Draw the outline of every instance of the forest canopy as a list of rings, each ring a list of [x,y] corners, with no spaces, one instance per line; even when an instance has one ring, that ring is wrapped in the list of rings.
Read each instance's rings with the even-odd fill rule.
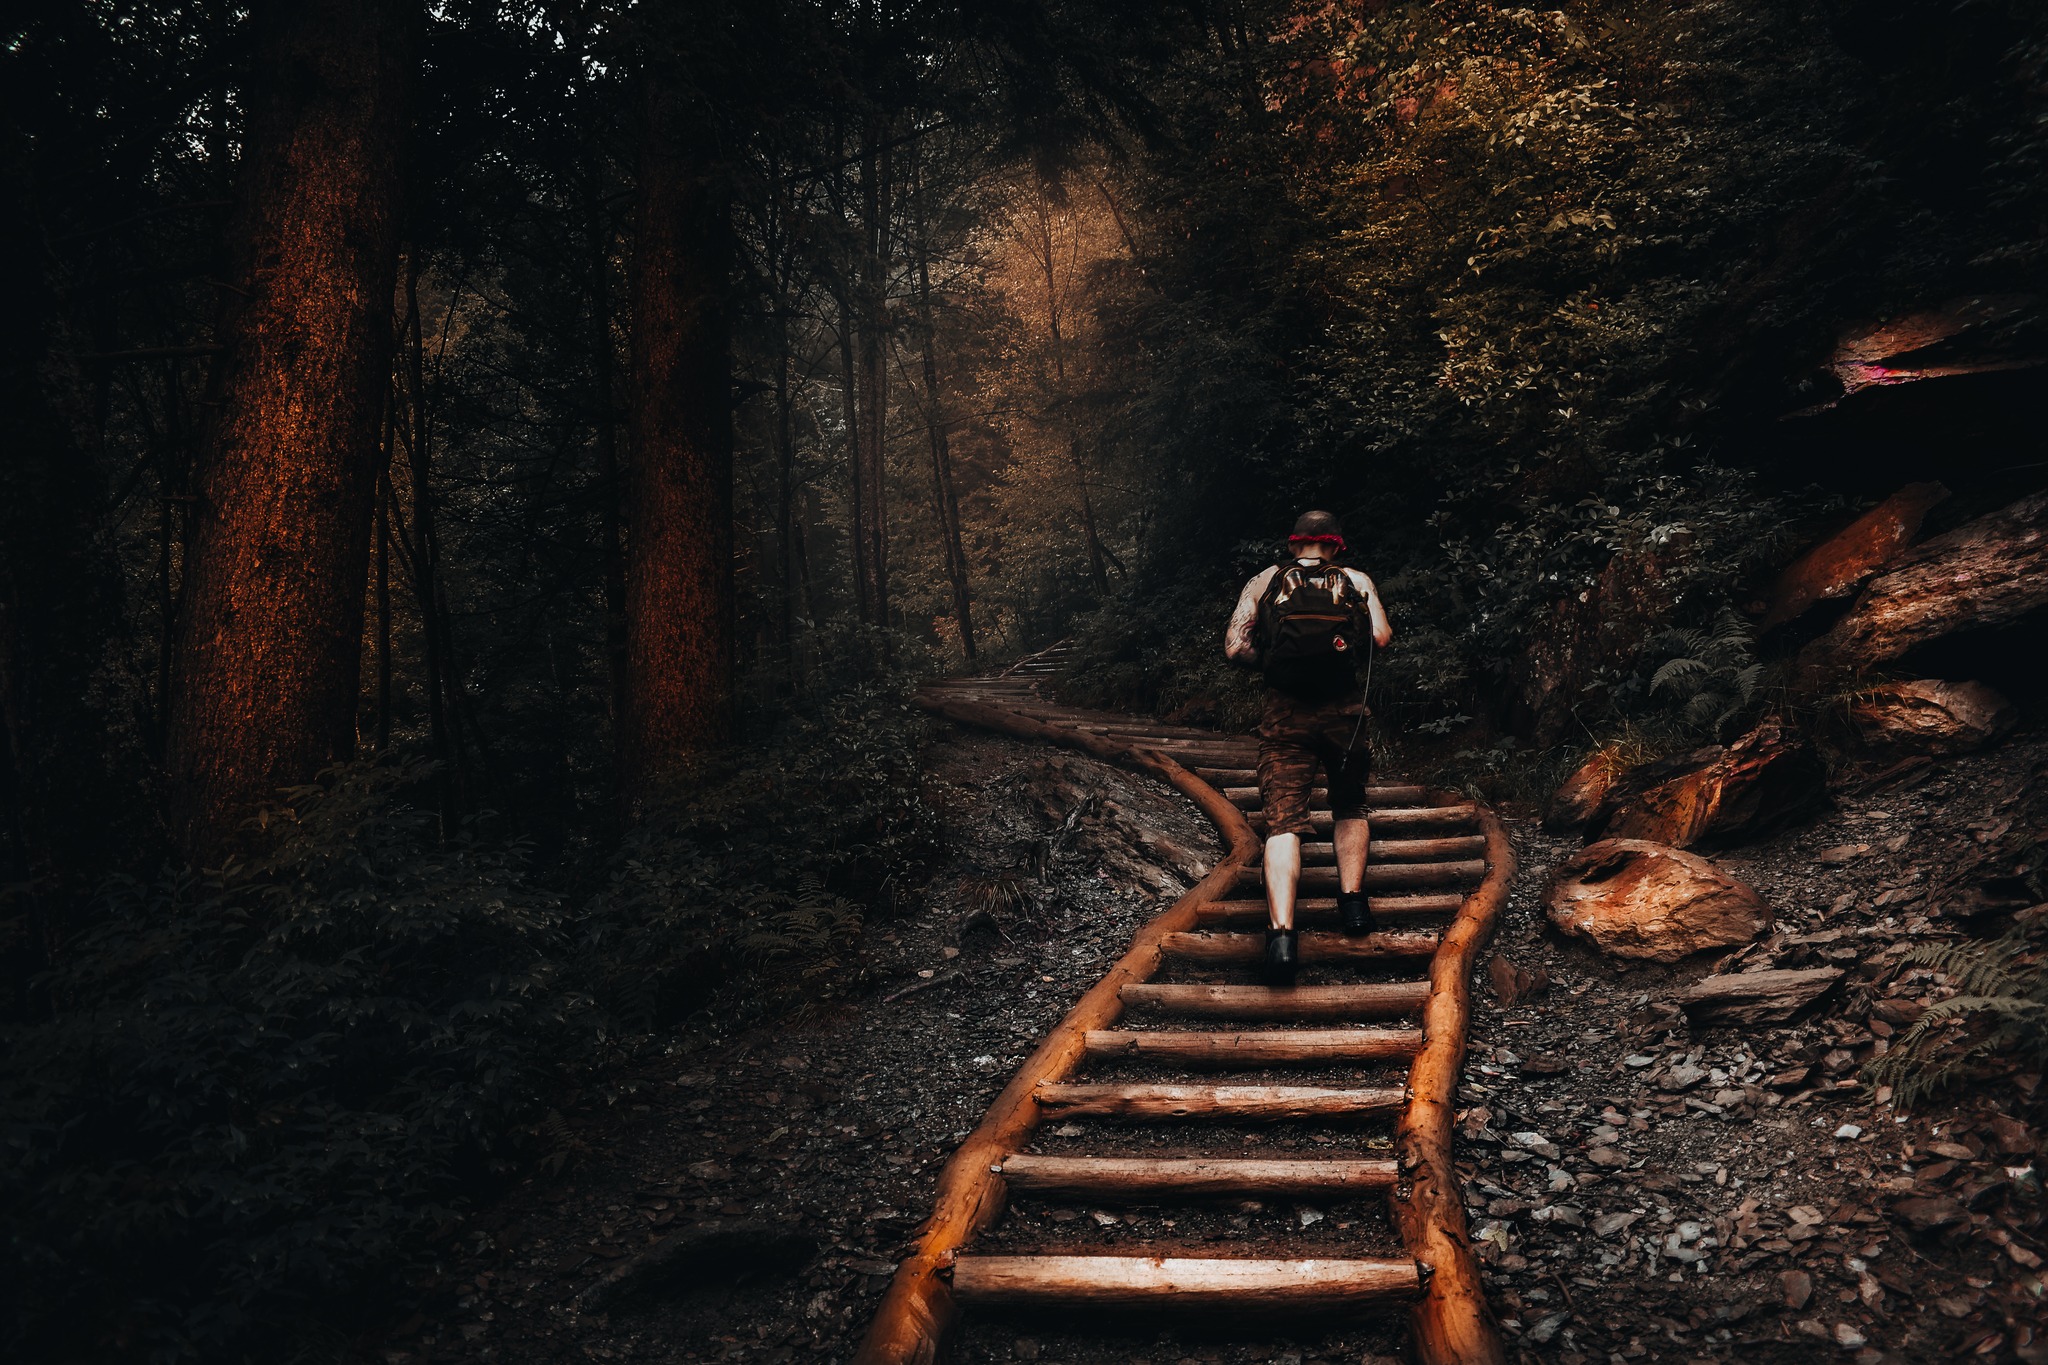
[[[2048,254],[2048,17],[2028,0],[1729,0],[1671,5],[1107,0],[232,4],[89,0],[10,20],[6,60],[7,455],[0,465],[0,953],[6,990],[5,1298],[20,1359],[249,1359],[431,1273],[434,1245],[547,1146],[547,1112],[668,1027],[851,989],[862,926],[911,902],[939,829],[909,689],[1073,637],[1072,697],[1204,723],[1241,723],[1252,694],[1219,655],[1229,601],[1304,506],[1339,511],[1400,624],[1376,727],[1484,782],[1511,752],[1563,756],[1622,729],[1652,748],[1714,738],[1783,682],[1756,596],[1801,537],[1917,478],[1954,489],[1931,525],[1953,525],[2040,485],[2037,384]],[[1939,388],[1857,393],[1830,366],[1845,335],[1963,300],[1965,354]]]

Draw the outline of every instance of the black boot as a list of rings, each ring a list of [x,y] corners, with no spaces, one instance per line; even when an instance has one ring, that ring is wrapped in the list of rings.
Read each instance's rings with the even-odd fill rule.
[[[1362,892],[1340,893],[1337,900],[1343,930],[1346,934],[1355,936],[1374,932],[1378,927],[1370,908],[1366,894]]]
[[[1294,929],[1269,929],[1267,933],[1265,956],[1265,974],[1268,985],[1276,986],[1292,986],[1299,963],[1298,936]]]

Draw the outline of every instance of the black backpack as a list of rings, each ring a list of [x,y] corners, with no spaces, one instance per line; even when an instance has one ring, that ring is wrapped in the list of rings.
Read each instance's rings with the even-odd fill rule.
[[[1344,569],[1326,561],[1316,565],[1289,564],[1276,573],[1260,602],[1261,663],[1267,684],[1289,691],[1322,691],[1343,689],[1355,678],[1353,657],[1368,641],[1365,600]]]

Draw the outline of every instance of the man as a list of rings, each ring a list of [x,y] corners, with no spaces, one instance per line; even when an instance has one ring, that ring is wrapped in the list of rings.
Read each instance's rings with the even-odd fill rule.
[[[1275,985],[1291,984],[1300,958],[1293,909],[1301,865],[1300,840],[1311,831],[1307,801],[1319,766],[1328,777],[1340,887],[1337,905],[1346,934],[1363,934],[1374,927],[1363,885],[1369,833],[1364,792],[1371,762],[1363,730],[1365,707],[1356,665],[1370,643],[1383,649],[1392,639],[1391,627],[1372,580],[1362,572],[1335,564],[1345,548],[1341,522],[1327,511],[1303,513],[1288,540],[1292,562],[1266,569],[1245,585],[1226,632],[1225,653],[1232,662],[1260,668],[1266,682],[1257,776],[1267,822],[1263,864],[1269,917],[1265,959],[1267,979]]]

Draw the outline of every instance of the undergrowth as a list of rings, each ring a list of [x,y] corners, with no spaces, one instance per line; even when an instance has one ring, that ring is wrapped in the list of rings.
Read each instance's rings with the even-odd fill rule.
[[[1906,963],[1931,968],[1950,980],[1957,994],[1933,1004],[1868,1071],[1873,1083],[1893,1086],[1901,1106],[1909,1106],[1977,1077],[1982,1066],[1994,1060],[2036,1068],[2048,1066],[2048,951],[2018,928],[1999,939],[1921,945],[1907,954]]]
[[[274,1359],[417,1278],[474,1206],[560,1132],[559,1097],[631,1051],[635,1040],[706,1006],[737,1024],[857,986],[862,921],[890,905],[936,848],[938,823],[919,785],[923,722],[902,700],[902,679],[886,678],[816,697],[705,768],[623,837],[595,888],[552,889],[535,880],[523,843],[473,823],[443,838],[429,763],[393,760],[336,767],[270,812],[262,855],[218,873],[108,882],[94,924],[37,986],[49,1010],[0,1034],[10,1062],[0,1102],[0,1220],[9,1259],[0,1276],[7,1358],[170,1362]]]

